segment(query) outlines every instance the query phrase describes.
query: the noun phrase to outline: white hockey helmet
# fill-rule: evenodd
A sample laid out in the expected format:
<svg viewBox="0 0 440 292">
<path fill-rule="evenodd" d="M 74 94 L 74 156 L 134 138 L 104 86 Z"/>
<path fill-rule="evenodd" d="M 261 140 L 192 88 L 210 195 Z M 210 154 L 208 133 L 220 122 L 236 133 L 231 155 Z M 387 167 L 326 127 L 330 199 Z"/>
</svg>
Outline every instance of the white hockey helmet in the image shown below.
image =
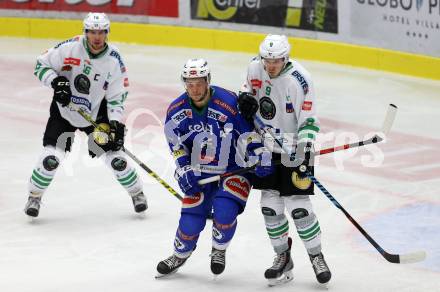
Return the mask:
<svg viewBox="0 0 440 292">
<path fill-rule="evenodd" d="M 186 79 L 197 78 L 205 78 L 208 84 L 210 83 L 211 78 L 210 69 L 206 60 L 201 58 L 197 59 L 189 59 L 185 64 L 182 71 L 181 75 L 181 79 L 185 84 Z"/>
<path fill-rule="evenodd" d="M 83 22 L 83 24 L 84 34 L 88 30 L 105 30 L 108 34 L 110 31 L 110 21 L 109 19 L 105 13 L 96 13 L 90 12 L 85 18 Z"/>
<path fill-rule="evenodd" d="M 263 59 L 277 59 L 284 58 L 284 63 L 288 63 L 291 47 L 286 36 L 284 35 L 274 35 L 268 34 L 260 45 L 259 50 L 260 57 Z"/>
</svg>

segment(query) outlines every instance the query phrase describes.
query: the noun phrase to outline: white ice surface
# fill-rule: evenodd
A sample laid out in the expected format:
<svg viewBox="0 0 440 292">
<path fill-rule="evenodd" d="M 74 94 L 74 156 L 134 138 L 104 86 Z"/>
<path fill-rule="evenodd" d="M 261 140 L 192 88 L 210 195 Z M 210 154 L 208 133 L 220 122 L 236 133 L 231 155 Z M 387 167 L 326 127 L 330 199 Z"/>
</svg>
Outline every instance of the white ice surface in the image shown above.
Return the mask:
<svg viewBox="0 0 440 292">
<path fill-rule="evenodd" d="M 130 199 L 102 163 L 88 158 L 84 135 L 77 135 L 75 145 L 44 197 L 40 216 L 31 222 L 22 211 L 27 198 L 26 184 L 42 148 L 41 144 L 52 91 L 43 87 L 33 75 L 36 56 L 58 41 L 0 38 L 0 151 L 0 292 L 111 291 L 279 291 L 319 291 L 311 266 L 292 222 L 290 230 L 293 237 L 294 280 L 282 287 L 268 288 L 262 273 L 272 262 L 273 254 L 259 209 L 259 191 L 252 191 L 245 213 L 240 216 L 236 235 L 228 250 L 226 271 L 214 282 L 209 268 L 210 222 L 200 238 L 197 250 L 178 274 L 167 279 L 154 280 L 157 262 L 170 255 L 179 214 L 179 201 L 140 169 L 150 207 L 144 217 L 133 213 Z M 332 203 L 317 190 L 312 200 L 321 225 L 323 250 L 333 274 L 329 291 L 440 291 L 440 120 L 440 82 L 431 81 L 372 71 L 304 61 L 314 78 L 322 127 L 321 139 L 327 147 L 349 141 L 344 132 L 351 132 L 361 139 L 367 133 L 380 129 L 389 102 L 400 107 L 388 142 L 357 151 L 348 151 L 319 158 L 316 176 L 351 214 L 384 249 L 392 253 L 403 253 L 425 249 L 429 256 L 423 264 L 397 265 L 386 262 Z M 128 148 L 177 190 L 178 186 L 173 179 L 173 165 L 166 146 L 161 126 L 168 103 L 182 92 L 179 78 L 180 69 L 187 58 L 205 57 L 212 67 L 213 83 L 237 91 L 245 77 L 246 67 L 252 56 L 247 54 L 179 48 L 139 46 L 119 44 L 128 68 L 131 90 L 127 103 Z M 379 164 L 372 169 L 366 164 Z"/>
</svg>

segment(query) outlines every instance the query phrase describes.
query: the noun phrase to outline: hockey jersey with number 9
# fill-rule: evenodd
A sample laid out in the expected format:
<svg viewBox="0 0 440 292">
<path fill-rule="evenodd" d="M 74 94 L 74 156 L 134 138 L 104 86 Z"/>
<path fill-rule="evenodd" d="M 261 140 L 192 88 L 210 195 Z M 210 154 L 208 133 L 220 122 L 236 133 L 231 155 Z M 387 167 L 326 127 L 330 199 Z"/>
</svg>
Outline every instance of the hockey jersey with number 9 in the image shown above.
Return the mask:
<svg viewBox="0 0 440 292">
<path fill-rule="evenodd" d="M 259 104 L 259 108 L 257 115 L 267 126 L 272 127 L 278 139 L 282 141 L 287 148 L 293 150 L 299 140 L 306 142 L 314 140 L 319 129 L 319 122 L 315 115 L 316 111 L 315 96 L 314 87 L 308 71 L 296 61 L 290 60 L 277 78 L 270 78 L 268 74 L 265 70 L 260 58 L 256 57 L 250 64 L 248 68 L 247 77 L 246 81 L 243 86 L 242 91 L 251 92 L 256 98 Z M 265 145 L 274 152 L 281 153 L 281 149 L 273 140 L 270 136 L 265 136 Z"/>
<path fill-rule="evenodd" d="M 71 102 L 77 106 L 82 108 L 96 120 L 100 104 L 104 98 L 106 99 L 108 115 L 109 120 L 114 120 L 121 121 L 124 109 L 123 105 L 127 96 L 128 80 L 126 68 L 117 48 L 115 46 L 108 44 L 105 50 L 97 55 L 92 55 L 89 50 L 86 38 L 82 35 L 65 41 L 48 50 L 37 58 L 37 64 L 34 73 L 44 85 L 51 87 L 51 83 L 56 76 L 64 76 L 69 79 L 72 93 Z M 58 104 L 61 115 L 75 127 L 86 127 L 91 125 L 75 111 L 70 110 L 68 107 L 62 107 Z"/>
</svg>

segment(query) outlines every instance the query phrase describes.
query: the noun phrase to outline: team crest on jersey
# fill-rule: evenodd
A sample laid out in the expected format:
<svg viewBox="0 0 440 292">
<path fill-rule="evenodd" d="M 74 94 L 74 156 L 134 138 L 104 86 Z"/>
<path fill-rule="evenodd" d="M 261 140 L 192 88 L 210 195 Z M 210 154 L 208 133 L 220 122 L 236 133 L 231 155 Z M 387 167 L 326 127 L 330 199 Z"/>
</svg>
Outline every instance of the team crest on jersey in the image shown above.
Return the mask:
<svg viewBox="0 0 440 292">
<path fill-rule="evenodd" d="M 198 206 L 202 204 L 204 200 L 204 194 L 202 193 L 198 193 L 192 196 L 185 196 L 183 200 L 182 201 L 182 208 L 193 208 Z"/>
<path fill-rule="evenodd" d="M 270 120 L 274 118 L 276 114 L 276 109 L 275 105 L 272 100 L 268 97 L 264 97 L 260 99 L 259 107 L 261 116 L 265 119 L 268 120 Z"/>
<path fill-rule="evenodd" d="M 306 190 L 310 187 L 312 182 L 311 181 L 308 177 L 304 178 L 300 178 L 295 170 L 294 172 L 293 170 L 291 177 L 292 182 L 295 187 L 301 190 Z"/>
<path fill-rule="evenodd" d="M 248 197 L 250 190 L 250 185 L 249 181 L 245 178 L 241 176 L 232 176 L 227 178 L 226 178 L 223 184 L 224 189 L 233 195 L 244 201 L 246 201 Z"/>
<path fill-rule="evenodd" d="M 79 93 L 85 94 L 89 94 L 91 83 L 89 79 L 86 75 L 82 74 L 77 75 L 74 80 L 74 85 L 76 89 Z"/>
<path fill-rule="evenodd" d="M 304 94 L 307 94 L 309 90 L 309 86 L 307 82 L 303 76 L 296 70 L 292 73 L 292 77 L 293 76 L 297 79 L 301 86 L 303 90 Z"/>
<path fill-rule="evenodd" d="M 192 111 L 189 109 L 182 109 L 172 116 L 171 119 L 177 124 L 178 124 L 187 118 L 192 118 Z"/>
<path fill-rule="evenodd" d="M 228 117 L 224 114 L 220 112 L 210 108 L 208 108 L 207 115 L 208 118 L 211 118 L 218 121 L 222 122 L 226 122 L 227 118 Z"/>
</svg>

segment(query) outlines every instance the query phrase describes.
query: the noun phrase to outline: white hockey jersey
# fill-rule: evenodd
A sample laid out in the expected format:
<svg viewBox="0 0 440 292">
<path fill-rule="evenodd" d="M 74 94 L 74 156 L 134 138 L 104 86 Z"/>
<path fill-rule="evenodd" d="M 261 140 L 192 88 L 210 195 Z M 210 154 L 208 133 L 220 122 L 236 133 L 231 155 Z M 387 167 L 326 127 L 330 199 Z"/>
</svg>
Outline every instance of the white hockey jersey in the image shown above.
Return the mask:
<svg viewBox="0 0 440 292">
<path fill-rule="evenodd" d="M 273 128 L 278 139 L 282 141 L 285 146 L 292 151 L 299 140 L 306 142 L 314 140 L 319 129 L 319 121 L 315 115 L 316 109 L 314 86 L 308 71 L 296 61 L 290 60 L 277 78 L 270 78 L 266 71 L 259 57 L 253 59 L 248 68 L 247 79 L 241 91 L 251 92 L 256 98 L 259 104 L 259 110 L 257 114 L 265 124 Z M 275 143 L 271 137 L 265 136 L 265 145 L 275 152 L 280 153 L 282 152 L 281 148 Z"/>
<path fill-rule="evenodd" d="M 82 108 L 96 120 L 101 101 L 105 98 L 107 102 L 108 120 L 114 120 L 121 121 L 124 108 L 124 102 L 128 93 L 127 89 L 129 84 L 125 66 L 117 48 L 109 43 L 105 50 L 97 55 L 90 54 L 85 36 L 81 35 L 65 41 L 48 50 L 37 58 L 37 64 L 34 73 L 44 85 L 51 87 L 51 83 L 55 77 L 62 75 L 69 79 L 72 93 L 71 101 L 78 107 Z M 86 127 L 91 125 L 75 111 L 69 109 L 58 104 L 61 115 L 75 127 Z"/>
</svg>

